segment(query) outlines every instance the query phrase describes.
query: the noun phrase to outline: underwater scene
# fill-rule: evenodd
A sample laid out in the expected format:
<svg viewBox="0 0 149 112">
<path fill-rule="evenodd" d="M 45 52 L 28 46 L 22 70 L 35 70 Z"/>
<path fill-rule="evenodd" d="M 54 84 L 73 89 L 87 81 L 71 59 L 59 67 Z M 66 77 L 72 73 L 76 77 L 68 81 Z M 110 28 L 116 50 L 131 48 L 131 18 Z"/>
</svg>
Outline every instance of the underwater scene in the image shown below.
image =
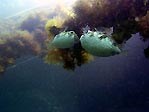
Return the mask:
<svg viewBox="0 0 149 112">
<path fill-rule="evenodd" d="M 149 0 L 54 0 L 0 0 L 0 112 L 149 112 Z"/>
</svg>

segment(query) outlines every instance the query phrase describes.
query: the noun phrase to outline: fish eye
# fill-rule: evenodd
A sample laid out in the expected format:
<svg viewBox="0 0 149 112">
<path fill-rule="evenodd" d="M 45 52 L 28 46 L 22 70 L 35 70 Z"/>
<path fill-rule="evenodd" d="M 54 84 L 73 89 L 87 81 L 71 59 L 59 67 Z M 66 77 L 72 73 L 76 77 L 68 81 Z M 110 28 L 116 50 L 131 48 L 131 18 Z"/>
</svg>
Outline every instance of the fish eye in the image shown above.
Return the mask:
<svg viewBox="0 0 149 112">
<path fill-rule="evenodd" d="M 90 36 L 94 36 L 94 34 L 95 33 L 91 32 L 87 34 Z"/>
<path fill-rule="evenodd" d="M 106 38 L 107 36 L 106 35 L 102 35 L 101 37 L 100 35 L 100 39 Z"/>
<path fill-rule="evenodd" d="M 71 31 L 69 32 L 72 34 L 75 32 Z"/>
</svg>

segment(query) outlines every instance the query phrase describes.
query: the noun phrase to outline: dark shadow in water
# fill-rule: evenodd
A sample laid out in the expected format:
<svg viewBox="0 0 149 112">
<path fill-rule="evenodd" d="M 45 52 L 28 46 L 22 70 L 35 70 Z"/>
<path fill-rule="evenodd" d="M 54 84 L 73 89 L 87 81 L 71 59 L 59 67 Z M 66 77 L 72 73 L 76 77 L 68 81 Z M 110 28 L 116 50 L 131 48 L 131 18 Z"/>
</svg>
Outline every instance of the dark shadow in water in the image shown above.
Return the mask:
<svg viewBox="0 0 149 112">
<path fill-rule="evenodd" d="M 123 112 L 147 112 L 149 109 L 149 92 L 148 88 L 149 82 L 148 83 L 149 78 L 148 74 L 149 74 L 148 68 L 149 62 L 143 55 L 144 43 L 138 38 L 131 38 L 131 40 L 126 43 L 125 49 L 128 50 L 128 53 L 106 58 L 97 58 L 89 64 L 84 65 L 81 67 L 76 69 L 76 71 L 74 72 L 67 71 L 58 66 L 48 65 L 43 63 L 43 61 L 37 58 L 34 58 L 26 63 L 18 65 L 14 68 L 8 70 L 0 79 L 0 111 L 3 112 L 66 112 Z M 141 44 L 135 45 L 136 42 Z"/>
</svg>

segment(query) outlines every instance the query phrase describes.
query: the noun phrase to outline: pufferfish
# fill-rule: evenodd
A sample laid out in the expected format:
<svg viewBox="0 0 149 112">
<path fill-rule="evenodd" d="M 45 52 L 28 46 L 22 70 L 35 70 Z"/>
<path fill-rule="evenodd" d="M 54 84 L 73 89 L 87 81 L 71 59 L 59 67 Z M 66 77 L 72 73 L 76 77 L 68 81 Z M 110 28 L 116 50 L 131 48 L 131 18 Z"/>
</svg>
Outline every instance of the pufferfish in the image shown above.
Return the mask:
<svg viewBox="0 0 149 112">
<path fill-rule="evenodd" d="M 121 49 L 116 45 L 116 42 L 115 44 L 113 39 L 112 41 L 112 38 L 104 33 L 99 31 L 92 31 L 88 30 L 88 32 L 84 33 L 81 37 L 80 39 L 82 47 L 89 53 L 95 56 L 103 57 L 107 57 L 115 55 L 121 53 Z"/>
<path fill-rule="evenodd" d="M 79 43 L 79 39 L 77 35 L 74 31 L 66 31 L 68 32 L 64 31 L 60 33 L 55 36 L 53 40 L 49 45 L 48 47 L 51 48 L 53 47 L 65 49 L 65 48 L 69 48 L 73 47 L 76 43 Z"/>
</svg>

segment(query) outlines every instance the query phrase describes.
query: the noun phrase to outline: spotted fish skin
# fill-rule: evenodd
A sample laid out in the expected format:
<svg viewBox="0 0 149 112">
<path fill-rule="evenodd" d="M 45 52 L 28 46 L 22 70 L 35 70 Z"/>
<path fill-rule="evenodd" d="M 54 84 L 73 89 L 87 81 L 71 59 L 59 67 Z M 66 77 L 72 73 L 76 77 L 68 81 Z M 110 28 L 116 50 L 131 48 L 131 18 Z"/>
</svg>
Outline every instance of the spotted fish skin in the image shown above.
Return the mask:
<svg viewBox="0 0 149 112">
<path fill-rule="evenodd" d="M 106 57 L 115 55 L 120 53 L 121 51 L 118 46 L 114 44 L 113 40 L 108 36 L 107 37 L 104 33 L 97 31 L 88 31 L 88 32 L 82 35 L 80 39 L 82 47 L 89 53 L 96 56 L 102 57 Z"/>
<path fill-rule="evenodd" d="M 78 41 L 79 43 L 79 39 L 77 35 L 74 31 L 68 31 L 66 32 L 64 31 L 60 33 L 54 37 L 53 41 L 49 44 L 49 48 L 53 47 L 60 48 L 69 48 L 73 47 L 73 45 L 77 43 Z"/>
</svg>

